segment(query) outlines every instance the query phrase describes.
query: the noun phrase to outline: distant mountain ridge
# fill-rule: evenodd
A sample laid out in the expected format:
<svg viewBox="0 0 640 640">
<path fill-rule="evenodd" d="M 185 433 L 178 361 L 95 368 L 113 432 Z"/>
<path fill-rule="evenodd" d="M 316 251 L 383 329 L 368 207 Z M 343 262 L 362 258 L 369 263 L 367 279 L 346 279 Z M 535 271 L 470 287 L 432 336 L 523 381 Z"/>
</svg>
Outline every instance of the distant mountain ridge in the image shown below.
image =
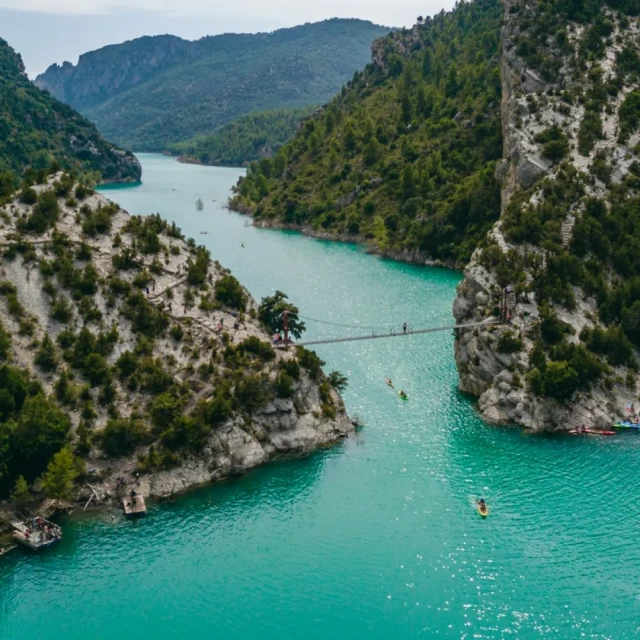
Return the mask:
<svg viewBox="0 0 640 640">
<path fill-rule="evenodd" d="M 103 134 L 131 150 L 159 151 L 199 134 L 213 133 L 217 128 L 247 113 L 284 108 L 299 108 L 328 101 L 369 60 L 371 43 L 390 30 L 362 20 L 333 19 L 268 33 L 209 36 L 196 41 L 187 41 L 174 36 L 145 37 L 82 54 L 77 64 L 53 65 L 36 79 L 36 85 L 77 109 L 94 122 Z"/>
<path fill-rule="evenodd" d="M 27 77 L 21 57 L 0 37 L 0 199 L 12 192 L 21 174 L 28 169 L 38 170 L 47 168 L 54 162 L 67 169 L 86 176 L 90 181 L 103 182 L 128 182 L 139 181 L 141 174 L 140 164 L 132 154 L 116 147 L 107 141 L 99 134 L 94 125 L 71 108 L 38 89 Z"/>
</svg>

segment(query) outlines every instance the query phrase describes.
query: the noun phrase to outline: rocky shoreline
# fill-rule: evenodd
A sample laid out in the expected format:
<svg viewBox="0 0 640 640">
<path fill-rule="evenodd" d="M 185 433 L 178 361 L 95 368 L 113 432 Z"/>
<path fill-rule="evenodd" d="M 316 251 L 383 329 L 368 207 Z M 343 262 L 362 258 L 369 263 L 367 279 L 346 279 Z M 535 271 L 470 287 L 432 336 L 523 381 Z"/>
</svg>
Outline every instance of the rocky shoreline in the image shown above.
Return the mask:
<svg viewBox="0 0 640 640">
<path fill-rule="evenodd" d="M 377 255 L 383 258 L 415 265 L 443 268 L 460 271 L 456 263 L 433 259 L 425 253 L 414 249 L 382 249 L 360 234 L 341 234 L 329 232 L 321 232 L 308 225 L 287 224 L 272 220 L 253 220 L 253 225 L 258 228 L 297 232 L 308 237 L 321 240 L 351 244 L 355 244 L 363 248 L 368 254 Z M 244 207 L 233 206 L 229 204 L 228 209 L 252 217 L 252 212 Z"/>
</svg>

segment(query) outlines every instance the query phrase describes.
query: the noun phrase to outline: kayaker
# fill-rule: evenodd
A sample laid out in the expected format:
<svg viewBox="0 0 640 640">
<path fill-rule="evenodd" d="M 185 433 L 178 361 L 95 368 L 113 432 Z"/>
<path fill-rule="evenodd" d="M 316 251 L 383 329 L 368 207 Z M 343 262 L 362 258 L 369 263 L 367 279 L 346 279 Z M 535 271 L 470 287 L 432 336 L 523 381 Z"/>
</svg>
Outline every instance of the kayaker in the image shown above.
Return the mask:
<svg viewBox="0 0 640 640">
<path fill-rule="evenodd" d="M 399 391 L 399 396 L 404 399 L 407 399 L 407 394 L 402 390 Z"/>
<path fill-rule="evenodd" d="M 388 386 L 393 387 L 393 383 L 392 383 L 391 379 L 387 378 L 385 378 L 385 381 Z"/>
<path fill-rule="evenodd" d="M 486 508 L 486 503 L 483 497 L 478 500 L 476 500 L 477 503 L 480 509 L 485 510 Z"/>
</svg>

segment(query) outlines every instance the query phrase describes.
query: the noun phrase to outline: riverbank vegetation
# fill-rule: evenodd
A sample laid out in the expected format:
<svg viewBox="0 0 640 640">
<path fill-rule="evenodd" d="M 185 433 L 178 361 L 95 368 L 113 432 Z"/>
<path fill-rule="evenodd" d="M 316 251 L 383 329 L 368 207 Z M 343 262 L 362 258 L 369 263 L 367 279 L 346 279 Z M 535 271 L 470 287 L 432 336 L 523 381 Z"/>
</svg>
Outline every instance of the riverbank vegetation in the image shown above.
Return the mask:
<svg viewBox="0 0 640 640">
<path fill-rule="evenodd" d="M 284 144 L 293 137 L 301 121 L 314 113 L 315 107 L 308 107 L 303 109 L 287 110 L 283 109 L 246 115 L 222 127 L 212 135 L 200 135 L 169 147 L 170 152 L 184 162 L 193 162 L 206 165 L 223 166 L 246 166 L 252 162 L 271 157 Z"/>
<path fill-rule="evenodd" d="M 433 258 L 464 264 L 500 213 L 500 191 L 494 176 L 495 164 L 502 152 L 500 105 L 501 91 L 498 52 L 502 8 L 498 0 L 485 0 L 459 5 L 455 11 L 421 21 L 414 29 L 400 31 L 375 44 L 374 61 L 345 87 L 340 95 L 313 117 L 305 121 L 298 135 L 271 158 L 254 163 L 237 186 L 231 206 L 252 212 L 257 220 L 299 226 L 364 239 L 385 250 L 418 250 Z"/>
<path fill-rule="evenodd" d="M 509 249 L 488 238 L 478 259 L 502 287 L 512 284 L 517 295 L 524 299 L 534 296 L 541 317 L 522 337 L 536 341 L 529 355 L 528 383 L 534 394 L 564 402 L 592 392 L 597 384 L 609 390 L 618 384 L 635 390 L 639 365 L 640 331 L 640 264 L 638 239 L 640 231 L 640 165 L 638 137 L 640 122 L 636 87 L 638 52 L 633 36 L 640 7 L 637 2 L 556 2 L 514 5 L 512 31 L 515 54 L 541 75 L 538 92 L 514 89 L 513 104 L 526 105 L 515 125 L 527 136 L 527 126 L 546 127 L 531 139 L 530 156 L 536 151 L 553 163 L 543 178 L 514 192 L 505 209 L 501 229 Z M 579 113 L 577 130 L 570 127 Z M 610 72 L 605 69 L 608 59 L 612 61 Z M 559 320 L 571 318 L 572 324 Z M 502 114 L 506 122 L 511 114 Z"/>
</svg>

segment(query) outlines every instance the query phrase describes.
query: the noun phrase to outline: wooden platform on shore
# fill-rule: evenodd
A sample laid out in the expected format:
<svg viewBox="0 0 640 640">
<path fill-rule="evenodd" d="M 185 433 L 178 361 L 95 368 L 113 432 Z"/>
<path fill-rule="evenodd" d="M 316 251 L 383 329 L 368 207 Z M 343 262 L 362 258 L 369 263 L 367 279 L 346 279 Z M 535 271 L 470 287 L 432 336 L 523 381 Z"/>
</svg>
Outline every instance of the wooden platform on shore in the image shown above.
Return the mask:
<svg viewBox="0 0 640 640">
<path fill-rule="evenodd" d="M 137 495 L 132 497 L 128 496 L 123 499 L 123 504 L 125 515 L 129 517 L 132 517 L 146 514 L 147 510 L 143 495 Z"/>
</svg>

